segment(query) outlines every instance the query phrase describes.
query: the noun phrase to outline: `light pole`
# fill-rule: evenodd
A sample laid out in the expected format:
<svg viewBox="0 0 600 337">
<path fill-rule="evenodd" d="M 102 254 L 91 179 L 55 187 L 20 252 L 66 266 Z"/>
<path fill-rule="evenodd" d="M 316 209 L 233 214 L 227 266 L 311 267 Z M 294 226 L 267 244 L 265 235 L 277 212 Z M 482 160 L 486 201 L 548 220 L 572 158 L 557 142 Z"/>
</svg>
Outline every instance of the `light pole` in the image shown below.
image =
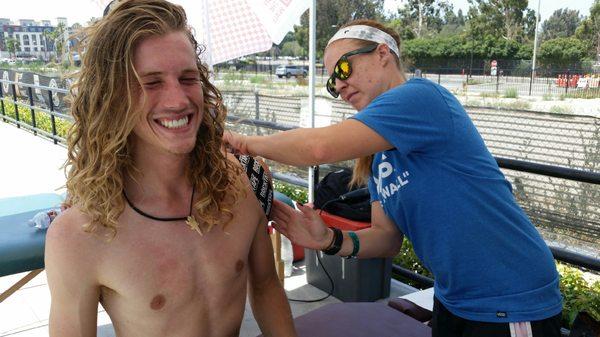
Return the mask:
<svg viewBox="0 0 600 337">
<path fill-rule="evenodd" d="M 540 6 L 541 0 L 538 0 L 538 8 L 536 14 L 535 32 L 534 37 L 534 45 L 532 63 L 532 69 L 531 73 L 532 79 L 535 77 L 536 61 L 537 50 L 538 32 L 538 26 L 540 15 Z"/>
<path fill-rule="evenodd" d="M 530 82 L 529 91 L 529 96 L 531 96 L 532 91 L 533 81 L 535 77 L 536 59 L 537 48 L 538 32 L 538 26 L 540 15 L 539 10 L 540 12 L 540 6 L 541 0 L 538 0 L 538 8 L 536 14 L 535 32 L 534 37 L 534 45 L 532 63 Z"/>
<path fill-rule="evenodd" d="M 468 84 L 472 74 L 473 58 L 474 43 L 474 39 L 473 34 L 474 36 L 473 27 L 470 23 L 469 25 L 469 38 L 471 43 L 470 46 L 470 59 L 469 66 L 466 83 Z"/>
</svg>

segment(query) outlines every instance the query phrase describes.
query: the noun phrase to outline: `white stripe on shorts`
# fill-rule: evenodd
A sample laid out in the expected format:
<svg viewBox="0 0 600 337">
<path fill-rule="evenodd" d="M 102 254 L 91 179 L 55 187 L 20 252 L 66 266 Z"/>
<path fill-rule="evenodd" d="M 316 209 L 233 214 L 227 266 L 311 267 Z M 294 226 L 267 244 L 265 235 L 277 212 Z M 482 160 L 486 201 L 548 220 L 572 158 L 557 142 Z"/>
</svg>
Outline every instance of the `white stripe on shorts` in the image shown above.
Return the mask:
<svg viewBox="0 0 600 337">
<path fill-rule="evenodd" d="M 510 336 L 513 337 L 533 337 L 531 326 L 530 322 L 517 322 L 513 323 L 509 323 L 510 329 Z"/>
</svg>

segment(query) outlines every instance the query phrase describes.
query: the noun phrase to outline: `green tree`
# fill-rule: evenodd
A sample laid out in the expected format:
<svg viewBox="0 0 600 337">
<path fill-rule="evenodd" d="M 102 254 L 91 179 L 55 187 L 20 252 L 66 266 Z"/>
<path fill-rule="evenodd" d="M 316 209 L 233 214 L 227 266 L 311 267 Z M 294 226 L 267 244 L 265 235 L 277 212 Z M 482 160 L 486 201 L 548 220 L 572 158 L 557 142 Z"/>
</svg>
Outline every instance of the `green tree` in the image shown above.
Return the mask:
<svg viewBox="0 0 600 337">
<path fill-rule="evenodd" d="M 587 45 L 585 42 L 573 37 L 567 38 L 559 38 L 546 41 L 541 44 L 539 52 L 539 58 L 541 63 L 545 65 L 562 68 L 566 68 L 581 61 L 587 55 Z"/>
<path fill-rule="evenodd" d="M 536 21 L 536 13 L 534 10 L 528 9 L 525 13 L 523 24 L 523 31 L 525 39 L 531 40 L 532 42 L 535 37 Z"/>
<path fill-rule="evenodd" d="M 470 34 L 476 36 L 491 35 L 509 40 L 515 40 L 521 42 L 530 34 L 531 27 L 535 25 L 535 15 L 532 10 L 527 9 L 528 0 L 468 0 L 470 4 L 468 18 Z"/>
<path fill-rule="evenodd" d="M 393 25 L 397 26 L 401 25 L 404 27 L 410 28 L 416 38 L 427 36 L 432 36 L 440 32 L 443 26 L 451 21 L 458 22 L 458 19 L 453 11 L 453 6 L 446 0 L 408 0 L 402 8 L 398 9 L 397 18 L 400 22 Z"/>
<path fill-rule="evenodd" d="M 306 54 L 305 50 L 301 47 L 297 41 L 290 41 L 283 43 L 283 44 L 281 48 L 281 55 L 286 56 L 295 56 L 293 57 L 305 56 Z"/>
<path fill-rule="evenodd" d="M 367 19 L 382 20 L 384 17 L 384 0 L 321 0 L 317 2 L 316 16 L 317 15 L 316 31 L 317 45 L 317 55 L 321 57 L 328 41 L 339 28 L 350 21 L 356 19 Z M 301 16 L 300 25 L 294 27 L 296 39 L 302 48 L 308 51 L 308 35 L 309 31 L 308 26 L 309 22 L 308 11 Z"/>
<path fill-rule="evenodd" d="M 576 29 L 576 37 L 583 41 L 589 41 L 588 49 L 590 55 L 594 55 L 597 61 L 600 63 L 600 0 L 596 0 L 590 9 L 590 16 L 581 22 L 580 26 Z"/>
<path fill-rule="evenodd" d="M 16 52 L 19 51 L 20 47 L 20 41 L 12 37 L 8 37 L 10 38 L 6 39 L 6 46 L 9 53 L 9 55 L 11 55 L 14 57 L 16 57 Z"/>
<path fill-rule="evenodd" d="M 548 19 L 544 21 L 542 25 L 541 40 L 544 41 L 557 38 L 564 38 L 573 36 L 581 21 L 581 17 L 578 11 L 565 8 L 556 10 Z"/>
</svg>

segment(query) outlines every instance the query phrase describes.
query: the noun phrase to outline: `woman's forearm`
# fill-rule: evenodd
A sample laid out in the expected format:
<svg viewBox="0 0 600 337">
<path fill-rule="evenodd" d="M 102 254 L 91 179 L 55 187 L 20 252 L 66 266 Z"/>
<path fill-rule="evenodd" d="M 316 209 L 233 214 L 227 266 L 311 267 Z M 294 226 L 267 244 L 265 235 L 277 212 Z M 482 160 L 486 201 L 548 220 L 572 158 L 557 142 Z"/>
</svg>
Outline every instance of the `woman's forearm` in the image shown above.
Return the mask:
<svg viewBox="0 0 600 337">
<path fill-rule="evenodd" d="M 318 129 L 303 129 L 305 128 L 286 131 L 266 136 L 248 136 L 247 143 L 250 154 L 260 156 L 289 165 L 304 166 L 322 164 L 328 160 L 325 149 L 328 145 L 326 142 L 321 140 Z"/>
</svg>

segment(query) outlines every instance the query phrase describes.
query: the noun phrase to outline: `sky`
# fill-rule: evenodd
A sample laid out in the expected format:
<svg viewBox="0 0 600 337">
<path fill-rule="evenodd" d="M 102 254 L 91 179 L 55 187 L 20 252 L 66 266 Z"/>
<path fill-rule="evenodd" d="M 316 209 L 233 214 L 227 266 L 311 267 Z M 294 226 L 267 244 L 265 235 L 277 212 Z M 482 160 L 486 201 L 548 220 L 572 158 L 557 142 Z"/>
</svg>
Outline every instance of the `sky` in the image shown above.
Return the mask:
<svg viewBox="0 0 600 337">
<path fill-rule="evenodd" d="M 83 24 L 93 17 L 101 16 L 104 8 L 102 4 L 108 2 L 107 0 L 0 0 L 1 5 L 0 18 L 10 18 L 13 22 L 17 23 L 19 19 L 50 20 L 55 26 L 57 17 L 67 17 L 69 25 L 77 22 Z M 594 0 L 541 0 L 541 12 L 542 22 L 550 16 L 556 9 L 563 8 L 567 8 L 579 10 L 581 15 L 588 15 L 591 6 Z M 396 9 L 403 4 L 405 0 L 386 0 L 385 6 L 386 11 L 395 12 Z M 467 0 L 452 0 L 450 1 L 454 6 L 455 10 L 462 9 L 465 15 L 469 7 Z M 183 3 L 188 13 L 197 8 L 190 8 L 190 3 L 199 3 L 201 0 L 171 0 L 176 3 Z M 538 0 L 529 0 L 529 7 L 535 10 L 538 4 Z M 194 15 L 189 15 L 191 19 Z"/>
</svg>

